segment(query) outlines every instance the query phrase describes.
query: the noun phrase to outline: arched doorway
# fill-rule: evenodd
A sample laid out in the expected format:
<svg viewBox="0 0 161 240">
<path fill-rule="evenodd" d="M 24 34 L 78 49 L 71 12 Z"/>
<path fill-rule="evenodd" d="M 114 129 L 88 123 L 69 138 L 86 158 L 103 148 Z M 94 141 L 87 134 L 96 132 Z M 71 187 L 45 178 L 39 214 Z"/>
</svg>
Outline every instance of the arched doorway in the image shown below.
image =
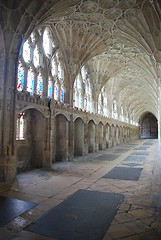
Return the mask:
<svg viewBox="0 0 161 240">
<path fill-rule="evenodd" d="M 42 113 L 36 109 L 28 109 L 21 113 L 17 116 L 16 137 L 16 150 L 17 168 L 18 172 L 24 171 L 33 168 L 40 168 L 44 166 L 44 151 L 45 143 L 44 145 L 45 137 L 45 130 L 47 127 L 45 123 L 45 119 Z"/>
<path fill-rule="evenodd" d="M 158 122 L 155 116 L 151 113 L 147 113 L 143 115 L 140 120 L 140 138 L 157 138 L 158 136 Z"/>
</svg>

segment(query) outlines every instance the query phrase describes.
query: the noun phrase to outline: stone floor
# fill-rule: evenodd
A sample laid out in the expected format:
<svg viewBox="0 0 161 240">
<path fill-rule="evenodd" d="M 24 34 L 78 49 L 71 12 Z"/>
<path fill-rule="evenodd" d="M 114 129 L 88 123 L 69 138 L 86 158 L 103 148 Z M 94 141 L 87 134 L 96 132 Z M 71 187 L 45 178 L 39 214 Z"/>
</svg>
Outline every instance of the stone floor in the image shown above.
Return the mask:
<svg viewBox="0 0 161 240">
<path fill-rule="evenodd" d="M 125 197 L 103 239 L 104 240 L 113 240 L 122 239 L 135 240 L 139 239 L 146 240 L 152 239 L 153 240 L 161 240 L 161 156 L 160 147 L 157 140 L 138 140 L 121 145 L 111 149 L 100 151 L 94 154 L 90 154 L 85 157 L 76 158 L 73 162 L 63 162 L 53 164 L 53 170 L 48 171 L 38 170 L 34 170 L 19 174 L 13 184 L 0 185 L 0 196 L 12 197 L 20 200 L 29 201 L 37 203 L 35 207 L 17 217 L 6 225 L 0 228 L 0 240 L 46 240 L 53 239 L 28 231 L 27 226 L 35 222 L 43 215 L 52 208 L 58 205 L 68 197 L 80 189 L 93 190 L 103 192 L 107 192 L 122 193 Z M 140 161 L 138 166 L 143 168 L 140 178 L 136 181 L 112 179 L 101 178 L 116 166 L 125 166 L 124 161 L 128 156 L 139 156 L 140 150 L 140 156 L 147 155 L 146 161 Z M 112 155 L 119 156 L 113 160 L 105 158 L 106 153 L 108 158 Z M 138 159 L 136 158 L 137 161 L 134 160 L 130 162 L 137 167 Z"/>
</svg>

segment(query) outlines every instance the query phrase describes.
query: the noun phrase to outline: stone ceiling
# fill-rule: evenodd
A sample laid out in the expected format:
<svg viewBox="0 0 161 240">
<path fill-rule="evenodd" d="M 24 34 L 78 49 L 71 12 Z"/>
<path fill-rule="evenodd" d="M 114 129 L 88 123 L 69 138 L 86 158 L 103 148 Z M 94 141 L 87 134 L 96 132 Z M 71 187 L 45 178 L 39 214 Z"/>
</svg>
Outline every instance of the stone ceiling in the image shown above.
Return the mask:
<svg viewBox="0 0 161 240">
<path fill-rule="evenodd" d="M 136 115 L 135 119 L 145 112 L 150 110 L 156 117 L 158 113 L 158 86 L 159 78 L 157 70 L 158 63 L 161 63 L 161 19 L 159 1 L 141 0 L 88 0 L 76 1 L 78 0 L 69 2 L 70 8 L 66 8 L 65 14 L 60 14 L 60 16 L 53 18 L 52 13 L 47 15 L 43 22 L 51 26 L 54 34 L 61 45 L 61 50 L 66 60 L 67 70 L 73 81 L 75 77 L 73 70 L 77 73 L 81 66 L 87 65 L 91 80 L 97 94 L 105 84 L 108 94 L 112 91 L 113 97 L 127 106 L 130 111 L 134 110 Z"/>
<path fill-rule="evenodd" d="M 112 91 L 113 96 L 116 100 L 124 103 L 130 111 L 134 110 L 136 120 L 143 113 L 147 111 L 152 112 L 157 118 L 158 112 L 158 92 L 159 76 L 158 67 L 161 62 L 161 0 L 61 0 L 57 1 L 51 0 L 41 1 L 41 5 L 37 10 L 37 14 L 34 13 L 35 17 L 34 22 L 39 27 L 40 25 L 49 26 L 52 30 L 53 35 L 56 40 L 65 61 L 65 65 L 70 85 L 72 85 L 77 74 L 81 66 L 86 65 L 91 78 L 92 84 L 95 89 L 97 95 L 103 86 L 105 86 L 109 95 Z M 17 2 L 22 2 L 24 5 L 28 3 L 28 14 L 35 7 L 33 3 L 39 1 L 14 1 Z M 10 1 L 5 1 L 9 4 Z"/>
</svg>

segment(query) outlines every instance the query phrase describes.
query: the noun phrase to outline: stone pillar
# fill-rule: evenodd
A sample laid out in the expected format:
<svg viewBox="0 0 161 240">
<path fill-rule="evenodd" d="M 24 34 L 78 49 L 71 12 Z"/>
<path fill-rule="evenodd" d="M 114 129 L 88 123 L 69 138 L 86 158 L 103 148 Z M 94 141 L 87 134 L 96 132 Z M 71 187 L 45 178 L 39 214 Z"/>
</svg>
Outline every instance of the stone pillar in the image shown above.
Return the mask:
<svg viewBox="0 0 161 240">
<path fill-rule="evenodd" d="M 52 161 L 55 161 L 56 151 L 56 134 L 55 127 L 56 129 L 55 117 L 53 118 L 51 118 L 51 155 Z"/>
<path fill-rule="evenodd" d="M 46 135 L 44 139 L 44 153 L 42 167 L 45 168 L 51 168 L 52 166 L 52 155 L 51 140 L 51 117 L 45 119 L 45 125 L 44 123 L 46 131 L 45 132 Z"/>
<path fill-rule="evenodd" d="M 95 125 L 95 151 L 97 152 L 99 149 L 99 125 L 97 125 L 99 124 Z"/>
<path fill-rule="evenodd" d="M 88 136 L 88 124 L 84 123 L 84 155 L 87 155 L 88 153 L 88 141 L 89 143 Z"/>
<path fill-rule="evenodd" d="M 71 114 L 70 117 L 68 132 L 69 136 L 68 134 L 69 137 L 68 142 L 69 140 L 68 149 L 68 156 L 69 156 L 68 160 L 73 160 L 74 154 L 74 125 L 73 118 L 73 114 Z"/>
<path fill-rule="evenodd" d="M 0 159 L 0 182 L 7 182 L 11 181 L 15 178 L 17 169 L 16 159 L 15 155 L 16 127 L 15 107 L 16 103 L 16 92 L 17 86 L 16 82 L 17 76 L 16 77 L 17 67 L 17 53 L 9 53 L 1 50 L 0 57 L 0 104 Z"/>
<path fill-rule="evenodd" d="M 112 146 L 112 126 L 109 126 L 109 142 L 108 147 L 111 148 Z"/>
<path fill-rule="evenodd" d="M 106 125 L 104 126 L 103 124 L 103 149 L 106 149 Z"/>
</svg>

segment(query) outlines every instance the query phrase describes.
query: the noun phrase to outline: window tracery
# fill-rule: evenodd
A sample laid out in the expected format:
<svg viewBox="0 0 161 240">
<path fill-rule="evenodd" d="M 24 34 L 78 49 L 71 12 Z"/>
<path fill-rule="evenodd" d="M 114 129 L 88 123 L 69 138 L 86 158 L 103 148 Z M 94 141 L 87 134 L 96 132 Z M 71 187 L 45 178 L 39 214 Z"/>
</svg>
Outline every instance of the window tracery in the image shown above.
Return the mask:
<svg viewBox="0 0 161 240">
<path fill-rule="evenodd" d="M 77 76 L 74 83 L 73 92 L 74 99 L 73 100 L 73 106 L 76 107 L 81 108 L 79 109 L 85 110 L 89 112 L 92 112 L 93 108 L 92 103 L 93 105 L 92 92 L 91 85 L 89 77 L 88 77 L 86 68 L 83 66 L 80 71 L 80 72 Z"/>
<path fill-rule="evenodd" d="M 65 89 L 64 80 L 64 74 L 63 63 L 60 55 L 59 49 L 55 50 L 55 45 L 52 38 L 52 35 L 48 26 L 45 30 L 41 29 L 33 31 L 30 36 L 23 45 L 20 52 L 19 58 L 19 62 L 17 72 L 17 90 L 20 91 L 24 90 L 28 91 L 32 95 L 36 94 L 41 97 L 45 97 L 53 98 L 57 101 L 64 102 L 64 93 Z"/>
</svg>

